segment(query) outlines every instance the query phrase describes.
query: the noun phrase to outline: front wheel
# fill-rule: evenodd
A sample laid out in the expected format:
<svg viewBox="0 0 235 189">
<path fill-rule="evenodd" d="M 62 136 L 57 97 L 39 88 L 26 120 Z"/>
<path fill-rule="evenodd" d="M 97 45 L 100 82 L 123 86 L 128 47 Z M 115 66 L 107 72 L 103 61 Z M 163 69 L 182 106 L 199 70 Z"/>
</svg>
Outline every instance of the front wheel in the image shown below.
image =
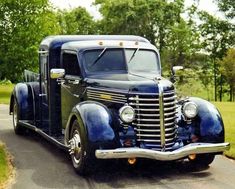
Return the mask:
<svg viewBox="0 0 235 189">
<path fill-rule="evenodd" d="M 215 155 L 213 154 L 198 154 L 195 159 L 189 161 L 193 164 L 199 166 L 207 166 L 212 163 L 215 157 Z"/>
<path fill-rule="evenodd" d="M 13 124 L 14 130 L 17 135 L 21 135 L 25 133 L 25 129 L 19 124 L 19 112 L 18 105 L 16 101 L 17 100 L 14 100 L 13 109 Z"/>
<path fill-rule="evenodd" d="M 77 173 L 81 175 L 87 174 L 89 169 L 88 165 L 89 161 L 88 163 L 89 156 L 86 151 L 86 139 L 85 132 L 83 132 L 82 128 L 79 124 L 77 120 L 76 119 L 73 123 L 70 134 L 69 146 L 70 148 L 69 150 L 74 168 Z"/>
</svg>

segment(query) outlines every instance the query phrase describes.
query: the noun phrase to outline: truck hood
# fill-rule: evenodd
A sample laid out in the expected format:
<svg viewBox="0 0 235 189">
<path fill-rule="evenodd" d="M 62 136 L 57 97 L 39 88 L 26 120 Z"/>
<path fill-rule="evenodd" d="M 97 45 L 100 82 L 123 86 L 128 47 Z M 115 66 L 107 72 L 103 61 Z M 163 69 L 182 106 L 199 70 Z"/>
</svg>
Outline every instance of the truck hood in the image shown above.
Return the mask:
<svg viewBox="0 0 235 189">
<path fill-rule="evenodd" d="M 160 84 L 164 91 L 173 90 L 174 88 L 173 84 L 168 80 L 162 77 L 155 74 L 147 73 L 136 73 L 132 74 L 128 73 L 122 74 L 124 73 L 120 74 L 115 74 L 93 75 L 88 78 L 84 79 L 87 84 L 87 86 L 89 86 L 95 88 L 110 90 L 114 90 L 121 91 L 126 93 L 130 92 L 137 93 L 158 93 L 159 91 L 159 86 Z"/>
</svg>

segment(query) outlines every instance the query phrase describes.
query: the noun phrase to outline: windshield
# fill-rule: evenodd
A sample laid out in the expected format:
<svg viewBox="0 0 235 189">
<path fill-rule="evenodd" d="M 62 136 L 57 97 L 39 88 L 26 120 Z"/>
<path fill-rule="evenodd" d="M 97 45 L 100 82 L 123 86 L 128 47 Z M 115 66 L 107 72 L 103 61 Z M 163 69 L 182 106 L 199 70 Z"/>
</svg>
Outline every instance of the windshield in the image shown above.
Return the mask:
<svg viewBox="0 0 235 189">
<path fill-rule="evenodd" d="M 160 73 L 160 64 L 156 52 L 152 51 L 153 50 L 137 49 L 112 49 L 105 48 L 101 49 L 91 50 L 85 51 L 84 57 L 85 61 L 85 67 L 88 72 L 106 72 L 119 71 L 128 72 L 151 72 Z"/>
</svg>

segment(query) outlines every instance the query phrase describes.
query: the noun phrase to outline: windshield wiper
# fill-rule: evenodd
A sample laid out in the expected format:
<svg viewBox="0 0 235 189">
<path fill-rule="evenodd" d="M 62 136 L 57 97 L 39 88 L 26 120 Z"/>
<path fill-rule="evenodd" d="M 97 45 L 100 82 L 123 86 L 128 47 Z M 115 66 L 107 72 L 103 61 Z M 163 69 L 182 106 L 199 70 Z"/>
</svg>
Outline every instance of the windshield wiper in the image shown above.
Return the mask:
<svg viewBox="0 0 235 189">
<path fill-rule="evenodd" d="M 139 50 L 139 48 L 135 49 L 135 50 L 132 55 L 127 64 L 129 64 L 133 58 L 134 58 L 136 54 Z"/>
<path fill-rule="evenodd" d="M 100 61 L 100 59 L 105 53 L 107 48 L 104 48 L 98 56 L 93 62 L 90 67 L 90 68 L 94 66 L 98 61 L 99 59 Z"/>
</svg>

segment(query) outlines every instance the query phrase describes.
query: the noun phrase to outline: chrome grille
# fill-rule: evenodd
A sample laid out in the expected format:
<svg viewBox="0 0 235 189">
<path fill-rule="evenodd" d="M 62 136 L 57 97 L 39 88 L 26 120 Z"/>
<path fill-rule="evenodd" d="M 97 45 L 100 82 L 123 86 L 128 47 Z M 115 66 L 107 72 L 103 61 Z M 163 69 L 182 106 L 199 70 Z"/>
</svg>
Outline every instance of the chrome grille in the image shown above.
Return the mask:
<svg viewBox="0 0 235 189">
<path fill-rule="evenodd" d="M 127 102 L 127 98 L 124 92 L 122 91 L 115 91 L 103 89 L 91 88 L 87 88 L 87 96 L 89 100 L 95 100 L 108 102 L 112 102 L 116 103 L 125 104 Z"/>
<path fill-rule="evenodd" d="M 162 102 L 164 110 L 162 120 L 163 118 L 164 128 L 163 132 L 161 132 L 160 105 L 160 99 L 161 99 L 159 94 L 145 94 L 147 93 L 132 94 L 129 98 L 129 103 L 135 110 L 136 116 L 133 125 L 135 129 L 136 133 L 137 139 L 140 145 L 144 145 L 145 147 L 150 148 L 157 150 L 169 150 L 174 145 L 174 141 L 176 136 L 176 127 L 175 123 L 176 115 L 176 97 L 174 91 L 163 91 L 163 102 Z M 162 142 L 164 143 L 164 147 L 162 146 Z M 162 134 L 165 137 L 161 137 Z M 164 142 L 160 140 L 164 139 Z"/>
</svg>

